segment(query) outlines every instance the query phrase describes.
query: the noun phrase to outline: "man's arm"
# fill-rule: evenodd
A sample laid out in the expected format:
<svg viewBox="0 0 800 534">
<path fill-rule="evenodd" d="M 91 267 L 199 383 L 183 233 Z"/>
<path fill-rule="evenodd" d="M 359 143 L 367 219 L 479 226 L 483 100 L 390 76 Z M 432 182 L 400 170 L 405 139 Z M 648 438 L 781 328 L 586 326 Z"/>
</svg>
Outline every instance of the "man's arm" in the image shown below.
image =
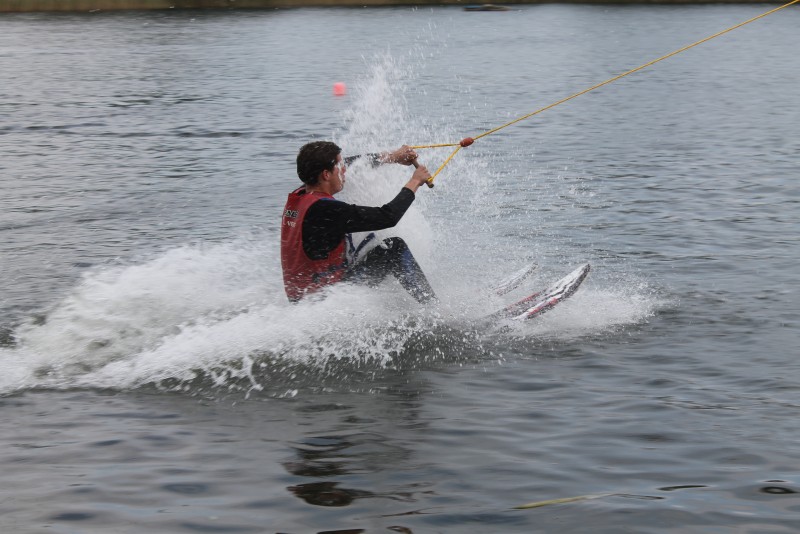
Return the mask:
<svg viewBox="0 0 800 534">
<path fill-rule="evenodd" d="M 312 204 L 304 218 L 302 231 L 304 252 L 312 259 L 324 259 L 338 245 L 347 233 L 379 230 L 396 226 L 414 200 L 416 190 L 431 177 L 425 166 L 418 166 L 410 180 L 390 202 L 379 207 L 358 206 L 331 199 L 322 199 Z"/>
<path fill-rule="evenodd" d="M 407 166 L 413 164 L 417 157 L 416 152 L 405 144 L 398 149 L 390 152 L 375 153 L 371 153 L 353 156 L 349 156 L 344 159 L 345 164 L 349 166 L 358 159 L 363 158 L 367 158 L 373 167 L 383 164 L 394 163 L 405 165 Z"/>
<path fill-rule="evenodd" d="M 350 204 L 330 199 L 324 199 L 313 204 L 306 215 L 305 222 L 311 220 L 311 228 L 319 230 L 335 229 L 340 233 L 347 233 L 379 230 L 395 226 L 403 216 L 414 200 L 417 189 L 431 177 L 425 166 L 418 166 L 409 181 L 390 202 L 379 207 L 372 207 Z M 304 233 L 306 227 L 304 222 Z"/>
<path fill-rule="evenodd" d="M 366 159 L 372 167 L 376 167 L 382 164 L 381 157 L 381 153 L 369 153 L 365 154 L 361 154 L 353 156 L 348 156 L 342 159 L 347 167 L 351 166 L 356 160 L 363 158 L 367 158 Z"/>
<path fill-rule="evenodd" d="M 340 240 L 342 234 L 355 232 L 379 230 L 395 226 L 400 220 L 415 199 L 415 193 L 404 186 L 394 199 L 380 207 L 361 206 L 330 199 L 321 200 L 310 207 L 304 221 L 304 235 L 335 233 Z"/>
</svg>

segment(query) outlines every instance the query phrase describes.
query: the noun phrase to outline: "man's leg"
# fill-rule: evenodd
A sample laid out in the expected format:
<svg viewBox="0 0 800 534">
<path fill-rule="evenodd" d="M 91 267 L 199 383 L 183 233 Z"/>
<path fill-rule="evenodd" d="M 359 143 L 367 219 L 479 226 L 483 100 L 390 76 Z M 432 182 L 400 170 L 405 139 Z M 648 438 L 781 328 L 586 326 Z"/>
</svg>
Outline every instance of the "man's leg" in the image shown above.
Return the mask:
<svg viewBox="0 0 800 534">
<path fill-rule="evenodd" d="M 428 281 L 403 239 L 398 237 L 393 237 L 384 240 L 367 254 L 364 259 L 353 267 L 344 278 L 348 281 L 361 282 L 374 286 L 384 280 L 387 275 L 391 273 L 410 294 L 419 302 L 424 303 L 437 299 Z"/>
</svg>

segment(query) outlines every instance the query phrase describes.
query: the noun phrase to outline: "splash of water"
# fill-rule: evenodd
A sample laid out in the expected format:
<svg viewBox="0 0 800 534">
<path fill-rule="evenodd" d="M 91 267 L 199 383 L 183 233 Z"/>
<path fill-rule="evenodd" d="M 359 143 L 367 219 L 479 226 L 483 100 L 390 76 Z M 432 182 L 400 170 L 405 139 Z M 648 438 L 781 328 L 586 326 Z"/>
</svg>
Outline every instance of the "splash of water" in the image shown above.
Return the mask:
<svg viewBox="0 0 800 534">
<path fill-rule="evenodd" d="M 478 326 L 483 315 L 511 301 L 491 296 L 490 281 L 519 268 L 528 258 L 520 257 L 518 245 L 496 239 L 491 226 L 477 224 L 498 209 L 487 192 L 497 177 L 488 171 L 490 158 L 476 151 L 448 167 L 450 180 L 441 180 L 434 191 L 424 191 L 397 227 L 379 234 L 401 236 L 408 242 L 441 298 L 441 306 L 427 309 L 416 304 L 392 281 L 375 290 L 343 284 L 329 289 L 324 299 L 312 299 L 291 306 L 284 297 L 275 234 L 211 245 L 178 247 L 150 260 L 131 265 L 100 268 L 92 271 L 40 321 L 25 323 L 14 332 L 15 346 L 0 349 L 5 374 L 0 378 L 0 395 L 30 388 L 134 388 L 149 384 L 190 392 L 200 384 L 213 389 L 261 390 L 276 381 L 292 390 L 292 380 L 303 366 L 338 376 L 345 361 L 345 375 L 363 368 L 382 368 L 420 360 L 502 352 L 503 338 L 493 339 L 487 347 Z M 336 139 L 349 155 L 398 147 L 409 139 L 434 138 L 431 132 L 421 131 L 413 122 L 404 96 L 415 69 L 387 54 L 372 62 L 369 76 L 355 89 L 355 104 L 344 116 L 347 127 Z M 567 339 L 642 320 L 656 308 L 656 300 L 638 293 L 623 294 L 614 288 L 582 288 L 572 300 L 540 319 L 516 326 L 509 335 L 532 339 L 556 337 Z M 379 205 L 391 200 L 412 173 L 409 168 L 393 165 L 372 169 L 362 162 L 348 170 L 349 181 L 341 199 L 360 204 Z M 552 282 L 547 272 L 530 283 L 535 288 Z M 438 133 L 443 138 L 455 137 L 452 132 Z M 465 221 L 470 221 L 470 232 L 463 232 Z M 435 161 L 436 152 L 424 154 Z"/>
</svg>

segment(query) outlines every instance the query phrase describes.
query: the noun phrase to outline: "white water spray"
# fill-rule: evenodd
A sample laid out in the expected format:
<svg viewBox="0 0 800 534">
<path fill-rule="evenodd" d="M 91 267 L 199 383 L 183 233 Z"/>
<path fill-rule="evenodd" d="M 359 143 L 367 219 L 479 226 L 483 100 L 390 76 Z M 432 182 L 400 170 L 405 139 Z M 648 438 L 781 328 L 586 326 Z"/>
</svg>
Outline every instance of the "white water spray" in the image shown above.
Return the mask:
<svg viewBox="0 0 800 534">
<path fill-rule="evenodd" d="M 489 157 L 475 151 L 450 165 L 433 190 L 421 190 L 415 203 L 397 227 L 380 232 L 381 237 L 400 235 L 408 242 L 442 301 L 437 309 L 419 306 L 392 280 L 375 289 L 342 284 L 325 292 L 327 297 L 290 305 L 284 296 L 276 234 L 212 245 L 180 247 L 138 264 L 100 268 L 86 273 L 81 282 L 47 313 L 43 321 L 31 321 L 15 330 L 16 346 L 0 349 L 0 359 L 5 371 L 0 380 L 0 394 L 37 387 L 62 388 L 78 387 L 128 389 L 148 384 L 176 384 L 180 390 L 200 378 L 215 387 L 260 390 L 273 379 L 264 369 L 268 360 L 323 367 L 333 360 L 392 365 L 420 335 L 432 335 L 432 359 L 458 341 L 479 339 L 462 334 L 476 328 L 480 318 L 514 299 L 514 294 L 501 299 L 487 290 L 492 280 L 518 269 L 531 258 L 520 257 L 521 244 L 497 238 L 498 230 L 485 215 L 499 212 L 491 186 L 500 176 L 489 172 Z M 355 103 L 345 116 L 346 129 L 335 139 L 348 155 L 390 149 L 415 140 L 434 138 L 434 134 L 419 127 L 421 119 L 410 120 L 405 84 L 413 77 L 414 69 L 388 55 L 373 61 L 368 78 L 354 89 Z M 654 300 L 588 284 L 568 302 L 537 321 L 518 325 L 511 334 L 532 338 L 573 337 L 639 321 L 653 312 Z M 341 200 L 377 206 L 391 200 L 413 171 L 395 164 L 372 169 L 363 161 L 348 170 L 348 183 Z M 568 271 L 569 264 L 560 271 L 544 269 L 531 279 L 527 291 L 544 287 Z M 434 168 L 438 152 L 424 153 L 423 162 Z M 436 334 L 438 328 L 455 329 L 455 336 Z M 438 132 L 438 137 L 453 138 L 456 132 Z M 575 264 L 592 258 L 571 258 Z M 523 214 L 530 220 L 536 213 Z"/>
</svg>

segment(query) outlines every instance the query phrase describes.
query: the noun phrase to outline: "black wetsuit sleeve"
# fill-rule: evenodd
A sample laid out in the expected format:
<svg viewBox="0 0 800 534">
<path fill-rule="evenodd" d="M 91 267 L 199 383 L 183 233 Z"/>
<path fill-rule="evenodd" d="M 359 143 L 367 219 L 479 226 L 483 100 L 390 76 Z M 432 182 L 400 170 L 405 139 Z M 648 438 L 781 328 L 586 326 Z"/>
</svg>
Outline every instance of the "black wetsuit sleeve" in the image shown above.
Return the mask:
<svg viewBox="0 0 800 534">
<path fill-rule="evenodd" d="M 345 165 L 350 166 L 357 160 L 361 158 L 366 158 L 372 167 L 376 167 L 382 164 L 379 153 L 369 153 L 365 154 L 345 157 L 344 160 Z"/>
<path fill-rule="evenodd" d="M 304 252 L 312 259 L 324 259 L 339 244 L 346 234 L 355 232 L 374 231 L 392 227 L 397 224 L 415 199 L 415 194 L 409 189 L 404 187 L 393 200 L 383 206 L 377 207 L 360 206 L 331 199 L 322 199 L 314 203 L 308 210 L 304 218 L 302 231 Z"/>
</svg>

